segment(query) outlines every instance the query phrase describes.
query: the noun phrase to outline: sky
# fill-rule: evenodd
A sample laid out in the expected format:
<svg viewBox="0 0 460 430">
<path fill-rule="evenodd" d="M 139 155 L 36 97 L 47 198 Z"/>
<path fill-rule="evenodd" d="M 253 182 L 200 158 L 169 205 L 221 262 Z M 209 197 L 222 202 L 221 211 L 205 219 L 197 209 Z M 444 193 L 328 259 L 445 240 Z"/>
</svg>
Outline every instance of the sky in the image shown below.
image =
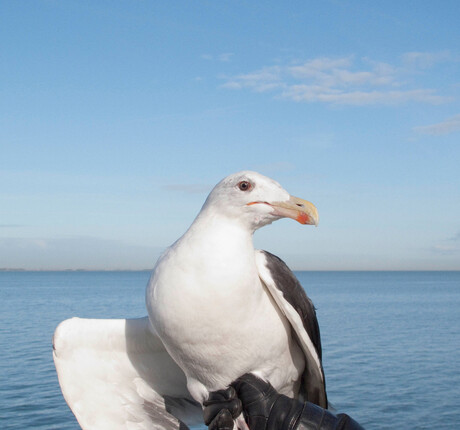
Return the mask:
<svg viewBox="0 0 460 430">
<path fill-rule="evenodd" d="M 151 269 L 161 252 L 183 234 L 199 211 L 209 191 L 224 176 L 242 170 L 255 170 L 276 180 L 290 193 L 315 203 L 321 219 L 317 228 L 283 219 L 254 233 L 255 246 L 277 254 L 295 270 L 460 270 L 460 3 L 456 1 L 292 1 L 288 2 L 206 1 L 0 1 L 0 267 L 36 270 L 89 269 Z"/>
</svg>

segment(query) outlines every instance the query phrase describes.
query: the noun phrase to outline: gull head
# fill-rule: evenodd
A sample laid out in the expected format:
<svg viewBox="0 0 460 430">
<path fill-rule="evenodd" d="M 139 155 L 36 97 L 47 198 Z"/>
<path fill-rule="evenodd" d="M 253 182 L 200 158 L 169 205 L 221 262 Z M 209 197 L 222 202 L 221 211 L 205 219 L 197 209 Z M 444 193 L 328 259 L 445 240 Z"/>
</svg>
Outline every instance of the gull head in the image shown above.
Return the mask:
<svg viewBox="0 0 460 430">
<path fill-rule="evenodd" d="M 223 216 L 242 223 L 248 228 L 254 231 L 259 228 L 281 218 L 291 218 L 302 224 L 317 225 L 319 221 L 318 213 L 316 207 L 308 201 L 292 196 L 277 182 L 272 179 L 253 171 L 242 171 L 228 176 L 218 183 L 212 190 L 203 206 L 203 211 L 210 211 L 216 215 Z"/>
</svg>

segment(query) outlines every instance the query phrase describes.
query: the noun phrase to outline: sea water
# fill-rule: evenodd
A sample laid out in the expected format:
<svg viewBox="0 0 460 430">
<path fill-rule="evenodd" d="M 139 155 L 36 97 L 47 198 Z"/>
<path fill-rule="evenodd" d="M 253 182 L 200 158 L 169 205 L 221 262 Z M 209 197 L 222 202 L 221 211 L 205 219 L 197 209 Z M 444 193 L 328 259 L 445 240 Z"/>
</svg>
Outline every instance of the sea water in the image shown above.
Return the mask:
<svg viewBox="0 0 460 430">
<path fill-rule="evenodd" d="M 336 408 L 351 415 L 367 429 L 459 429 L 460 422 L 460 272 L 296 272 L 297 276 L 316 305 L 323 346 L 323 359 L 329 399 Z M 62 397 L 52 359 L 52 334 L 60 321 L 74 316 L 96 318 L 132 318 L 145 316 L 144 292 L 149 272 L 0 272 L 0 429 L 45 429 L 78 430 L 79 426 Z"/>
</svg>

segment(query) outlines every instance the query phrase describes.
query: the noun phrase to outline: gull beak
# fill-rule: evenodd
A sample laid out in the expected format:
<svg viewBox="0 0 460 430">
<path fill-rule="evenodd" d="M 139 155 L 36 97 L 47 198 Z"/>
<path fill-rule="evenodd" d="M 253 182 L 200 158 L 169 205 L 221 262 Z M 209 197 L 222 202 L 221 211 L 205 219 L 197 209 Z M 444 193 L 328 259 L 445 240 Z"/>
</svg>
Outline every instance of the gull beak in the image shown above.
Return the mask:
<svg viewBox="0 0 460 430">
<path fill-rule="evenodd" d="M 273 214 L 282 217 L 288 217 L 293 219 L 302 224 L 314 225 L 317 226 L 319 222 L 319 216 L 316 207 L 310 202 L 294 196 L 290 196 L 289 200 L 280 202 L 276 202 L 270 203 L 274 210 Z"/>
</svg>

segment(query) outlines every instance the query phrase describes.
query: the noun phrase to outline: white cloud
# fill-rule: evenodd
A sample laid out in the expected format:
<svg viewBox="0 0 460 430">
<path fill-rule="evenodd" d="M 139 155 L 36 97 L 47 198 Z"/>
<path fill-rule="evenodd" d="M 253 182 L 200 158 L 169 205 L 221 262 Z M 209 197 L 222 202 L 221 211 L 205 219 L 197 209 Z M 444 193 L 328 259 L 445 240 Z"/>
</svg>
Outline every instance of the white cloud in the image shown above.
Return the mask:
<svg viewBox="0 0 460 430">
<path fill-rule="evenodd" d="M 402 57 L 403 64 L 407 67 L 423 68 L 427 68 L 433 66 L 434 64 L 450 60 L 452 57 L 449 51 L 443 51 L 441 52 L 411 52 L 403 54 Z"/>
<path fill-rule="evenodd" d="M 433 104 L 439 104 L 450 100 L 450 98 L 437 94 L 436 90 L 427 88 L 404 88 L 409 85 L 402 80 L 402 76 L 407 79 L 408 70 L 403 67 L 398 67 L 382 62 L 375 62 L 368 59 L 355 60 L 352 56 L 335 58 L 319 57 L 302 63 L 287 65 L 268 66 L 252 72 L 228 78 L 222 87 L 233 89 L 247 89 L 257 92 L 271 92 L 283 98 L 299 102 L 319 102 L 333 104 L 367 105 L 374 104 L 398 104 L 412 101 Z M 405 56 L 405 62 L 428 64 L 430 61 L 434 61 L 434 54 L 410 53 Z"/>
<path fill-rule="evenodd" d="M 283 97 L 296 101 L 317 102 L 322 102 L 336 104 L 358 105 L 381 104 L 397 104 L 412 101 L 424 102 L 434 104 L 439 104 L 445 101 L 443 97 L 436 95 L 433 90 L 392 91 L 345 91 L 317 86 L 293 85 L 286 91 L 282 93 Z"/>
<path fill-rule="evenodd" d="M 239 75 L 233 78 L 231 78 L 222 86 L 227 88 L 236 89 L 248 88 L 258 92 L 262 92 L 269 91 L 283 85 L 282 78 L 283 68 L 276 66 L 267 67 L 251 73 Z"/>
<path fill-rule="evenodd" d="M 442 135 L 449 134 L 455 132 L 460 131 L 460 113 L 439 123 L 433 124 L 431 125 L 415 127 L 414 131 L 421 134 L 434 135 Z"/>
<path fill-rule="evenodd" d="M 311 60 L 310 60 L 300 65 L 288 67 L 289 72 L 295 77 L 300 78 L 316 77 L 321 76 L 322 73 L 326 73 L 331 70 L 340 70 L 351 66 L 352 62 L 351 58 L 349 57 L 334 59 L 323 57 Z"/>
</svg>

